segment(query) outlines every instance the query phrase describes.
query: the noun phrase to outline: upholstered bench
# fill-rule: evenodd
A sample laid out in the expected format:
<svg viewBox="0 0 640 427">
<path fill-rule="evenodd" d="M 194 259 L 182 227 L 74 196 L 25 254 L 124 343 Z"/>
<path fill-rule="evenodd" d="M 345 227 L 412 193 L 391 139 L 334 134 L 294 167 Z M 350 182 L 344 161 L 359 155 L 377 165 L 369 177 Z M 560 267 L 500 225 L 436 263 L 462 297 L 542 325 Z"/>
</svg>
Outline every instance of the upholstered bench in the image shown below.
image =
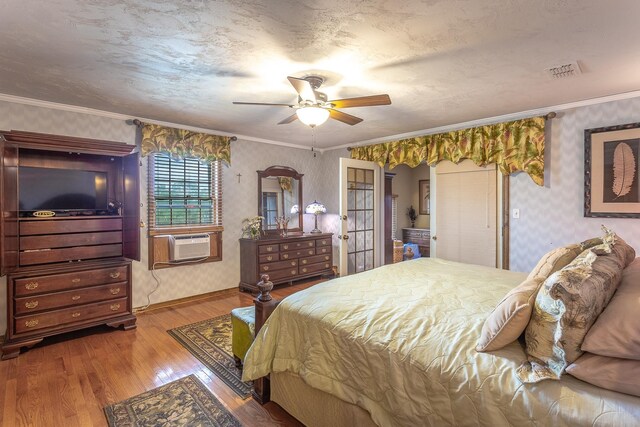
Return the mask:
<svg viewBox="0 0 640 427">
<path fill-rule="evenodd" d="M 231 311 L 232 335 L 232 350 L 236 366 L 241 367 L 246 353 L 254 340 L 255 334 L 255 306 L 249 306 L 247 307 L 236 308 Z"/>
</svg>

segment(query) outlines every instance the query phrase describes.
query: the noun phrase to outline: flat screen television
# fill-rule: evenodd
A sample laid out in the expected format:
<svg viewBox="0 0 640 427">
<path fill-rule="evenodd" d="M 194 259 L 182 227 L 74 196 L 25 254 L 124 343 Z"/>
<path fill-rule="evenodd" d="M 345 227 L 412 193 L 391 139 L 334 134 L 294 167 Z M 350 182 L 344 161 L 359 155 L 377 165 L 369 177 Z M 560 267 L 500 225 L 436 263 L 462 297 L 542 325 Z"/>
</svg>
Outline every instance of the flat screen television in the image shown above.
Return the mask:
<svg viewBox="0 0 640 427">
<path fill-rule="evenodd" d="M 21 167 L 19 169 L 19 211 L 24 212 L 47 210 L 57 212 L 72 211 L 102 211 L 107 210 L 107 173 L 96 171 L 34 167 Z"/>
</svg>

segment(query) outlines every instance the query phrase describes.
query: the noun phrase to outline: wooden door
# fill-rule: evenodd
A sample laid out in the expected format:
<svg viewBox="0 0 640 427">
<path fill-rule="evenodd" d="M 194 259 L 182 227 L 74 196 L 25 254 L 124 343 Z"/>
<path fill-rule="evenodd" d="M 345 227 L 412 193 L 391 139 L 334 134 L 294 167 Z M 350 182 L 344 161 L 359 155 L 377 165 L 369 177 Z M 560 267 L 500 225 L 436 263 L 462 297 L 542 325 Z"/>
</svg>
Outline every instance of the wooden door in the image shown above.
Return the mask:
<svg viewBox="0 0 640 427">
<path fill-rule="evenodd" d="M 123 157 L 123 199 L 122 204 L 123 226 L 123 256 L 129 259 L 140 261 L 140 199 L 139 176 L 139 154 L 136 152 Z"/>
<path fill-rule="evenodd" d="M 17 146 L 6 142 L 4 138 L 0 137 L 0 149 L 2 154 L 2 158 L 0 162 L 0 203 L 1 207 L 0 218 L 0 275 L 4 275 L 17 269 L 18 265 L 18 250 L 19 252 L 18 235 L 18 150 Z"/>
</svg>

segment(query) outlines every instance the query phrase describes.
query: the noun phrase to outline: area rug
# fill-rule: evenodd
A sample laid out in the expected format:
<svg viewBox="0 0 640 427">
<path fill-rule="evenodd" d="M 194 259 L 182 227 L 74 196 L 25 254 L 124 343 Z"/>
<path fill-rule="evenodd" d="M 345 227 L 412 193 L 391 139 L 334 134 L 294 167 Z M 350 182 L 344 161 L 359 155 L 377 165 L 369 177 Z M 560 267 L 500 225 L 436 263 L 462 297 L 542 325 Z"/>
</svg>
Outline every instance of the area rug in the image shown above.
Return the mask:
<svg viewBox="0 0 640 427">
<path fill-rule="evenodd" d="M 109 426 L 114 427 L 172 426 L 215 427 L 241 427 L 240 423 L 211 393 L 193 374 L 109 406 L 104 409 Z"/>
<path fill-rule="evenodd" d="M 244 398 L 249 397 L 252 389 L 252 383 L 241 381 L 242 371 L 236 367 L 232 352 L 231 330 L 232 330 L 230 313 L 221 316 L 172 329 L 167 332 L 176 339 L 198 359 L 239 395 Z"/>
</svg>

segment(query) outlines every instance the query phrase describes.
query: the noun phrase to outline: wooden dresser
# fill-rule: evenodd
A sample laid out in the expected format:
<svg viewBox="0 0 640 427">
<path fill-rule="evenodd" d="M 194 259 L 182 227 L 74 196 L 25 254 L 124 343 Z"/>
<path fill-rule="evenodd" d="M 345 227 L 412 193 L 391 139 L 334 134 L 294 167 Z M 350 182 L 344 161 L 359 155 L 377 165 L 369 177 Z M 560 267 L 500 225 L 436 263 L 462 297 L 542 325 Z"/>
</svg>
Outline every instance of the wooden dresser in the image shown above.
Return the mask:
<svg viewBox="0 0 640 427">
<path fill-rule="evenodd" d="M 0 206 L 0 275 L 7 275 L 7 328 L 2 348 L 2 360 L 18 356 L 21 348 L 33 346 L 48 336 L 103 324 L 114 327 L 135 328 L 136 319 L 132 307 L 132 295 L 131 260 L 139 260 L 139 158 L 134 146 L 116 142 L 12 131 L 0 133 L 0 190 L 2 196 Z M 106 179 L 104 190 L 108 200 L 117 202 L 118 210 L 62 211 L 51 217 L 34 215 L 21 209 L 21 193 L 18 187 L 23 167 L 89 171 L 101 171 Z"/>
<path fill-rule="evenodd" d="M 279 284 L 315 276 L 333 274 L 332 233 L 320 233 L 318 234 L 307 234 L 283 238 L 269 237 L 256 240 L 244 238 L 240 239 L 240 259 L 241 277 L 239 286 L 241 291 L 257 291 L 256 283 L 260 280 L 261 274 L 268 274 L 271 281 L 275 284 Z"/>
<path fill-rule="evenodd" d="M 402 228 L 403 243 L 413 243 L 418 245 L 420 252 L 421 256 L 426 257 L 430 256 L 430 229 L 410 228 Z"/>
</svg>

